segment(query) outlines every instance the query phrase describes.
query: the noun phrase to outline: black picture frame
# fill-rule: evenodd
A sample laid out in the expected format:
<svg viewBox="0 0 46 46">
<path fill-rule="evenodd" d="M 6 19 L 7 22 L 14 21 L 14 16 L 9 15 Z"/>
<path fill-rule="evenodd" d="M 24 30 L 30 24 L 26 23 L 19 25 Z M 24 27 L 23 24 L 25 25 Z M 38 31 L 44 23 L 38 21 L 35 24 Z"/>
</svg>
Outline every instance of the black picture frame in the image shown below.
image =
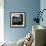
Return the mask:
<svg viewBox="0 0 46 46">
<path fill-rule="evenodd" d="M 26 17 L 26 13 L 24 12 L 10 12 L 10 27 L 14 28 L 17 27 L 25 27 L 26 21 L 25 23 Z"/>
</svg>

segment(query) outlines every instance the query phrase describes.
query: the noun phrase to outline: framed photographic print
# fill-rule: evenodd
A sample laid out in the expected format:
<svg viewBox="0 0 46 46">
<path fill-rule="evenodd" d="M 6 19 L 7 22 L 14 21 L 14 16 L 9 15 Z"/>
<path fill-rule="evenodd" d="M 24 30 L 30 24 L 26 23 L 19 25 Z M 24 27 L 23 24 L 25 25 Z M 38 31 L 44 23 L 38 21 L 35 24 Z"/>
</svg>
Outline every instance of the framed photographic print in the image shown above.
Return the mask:
<svg viewBox="0 0 46 46">
<path fill-rule="evenodd" d="M 25 12 L 10 12 L 10 27 L 25 27 Z"/>
</svg>

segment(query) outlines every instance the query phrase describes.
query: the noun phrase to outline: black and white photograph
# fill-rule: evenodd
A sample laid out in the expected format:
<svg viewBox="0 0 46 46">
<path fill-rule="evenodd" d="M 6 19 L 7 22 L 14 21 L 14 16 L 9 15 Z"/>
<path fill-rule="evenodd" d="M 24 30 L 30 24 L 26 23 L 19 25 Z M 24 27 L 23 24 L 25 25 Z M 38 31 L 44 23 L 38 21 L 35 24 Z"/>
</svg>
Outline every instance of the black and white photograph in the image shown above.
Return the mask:
<svg viewBox="0 0 46 46">
<path fill-rule="evenodd" d="M 25 25 L 25 12 L 11 12 L 10 15 L 10 26 L 13 27 L 24 27 Z"/>
</svg>

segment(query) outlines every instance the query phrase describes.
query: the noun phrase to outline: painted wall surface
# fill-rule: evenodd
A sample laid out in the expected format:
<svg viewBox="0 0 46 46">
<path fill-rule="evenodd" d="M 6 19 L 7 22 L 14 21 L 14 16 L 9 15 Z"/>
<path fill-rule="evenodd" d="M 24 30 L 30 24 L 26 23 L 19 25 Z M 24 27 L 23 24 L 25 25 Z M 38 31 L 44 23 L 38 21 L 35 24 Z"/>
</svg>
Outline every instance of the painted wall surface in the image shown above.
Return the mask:
<svg viewBox="0 0 46 46">
<path fill-rule="evenodd" d="M 46 27 L 46 10 L 43 12 L 42 18 L 43 16 L 43 23 L 41 20 L 40 25 L 41 25 Z M 40 3 L 40 7 L 41 11 L 44 9 L 46 9 L 46 4 L 46 0 L 41 0 Z"/>
<path fill-rule="evenodd" d="M 5 40 L 10 41 L 17 41 L 21 38 L 25 36 L 26 34 L 32 30 L 32 26 L 34 17 L 38 16 L 36 14 L 36 12 L 38 12 L 40 8 L 40 1 L 38 0 L 4 0 L 4 34 L 5 38 L 4 36 Z M 25 28 L 10 28 L 10 12 L 26 12 L 26 24 Z"/>
</svg>

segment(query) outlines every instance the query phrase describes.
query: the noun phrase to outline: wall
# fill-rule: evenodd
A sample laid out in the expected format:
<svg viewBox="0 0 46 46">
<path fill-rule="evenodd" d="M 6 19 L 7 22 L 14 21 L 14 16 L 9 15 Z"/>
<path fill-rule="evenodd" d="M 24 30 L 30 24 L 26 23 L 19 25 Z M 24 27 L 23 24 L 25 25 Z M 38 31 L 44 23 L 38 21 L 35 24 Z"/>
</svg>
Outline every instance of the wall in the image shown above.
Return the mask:
<svg viewBox="0 0 46 46">
<path fill-rule="evenodd" d="M 45 21 L 46 17 L 46 10 L 44 11 L 42 16 L 44 20 L 43 19 L 43 23 L 41 20 L 40 25 L 41 25 L 46 27 L 46 19 Z M 41 0 L 40 3 L 40 7 L 41 11 L 44 9 L 46 9 L 46 0 Z"/>
<path fill-rule="evenodd" d="M 32 26 L 34 17 L 38 16 L 36 15 L 36 11 L 37 13 L 40 9 L 40 0 L 4 0 L 4 36 L 5 40 L 10 41 L 17 41 L 21 38 L 25 36 L 28 32 L 32 30 Z M 20 11 L 25 12 L 26 12 L 26 27 L 24 28 L 10 28 L 10 12 L 22 12 Z"/>
</svg>

